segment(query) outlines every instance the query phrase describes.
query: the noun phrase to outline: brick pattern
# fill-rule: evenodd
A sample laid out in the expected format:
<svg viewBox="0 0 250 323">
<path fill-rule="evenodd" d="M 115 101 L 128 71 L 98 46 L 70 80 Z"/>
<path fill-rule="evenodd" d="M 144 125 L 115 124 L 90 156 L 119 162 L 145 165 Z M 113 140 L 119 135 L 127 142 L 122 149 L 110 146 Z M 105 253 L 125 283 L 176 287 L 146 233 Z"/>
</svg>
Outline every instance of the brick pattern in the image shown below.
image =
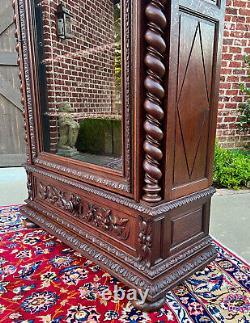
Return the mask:
<svg viewBox="0 0 250 323">
<path fill-rule="evenodd" d="M 55 113 L 60 102 L 70 102 L 78 119 L 82 119 L 81 114 L 99 114 L 97 115 L 111 114 L 115 108 L 115 76 L 114 71 L 115 57 L 113 0 L 80 0 L 76 1 L 68 0 L 64 0 L 63 3 L 73 16 L 72 19 L 72 38 L 64 40 L 58 39 L 56 27 L 56 10 L 61 0 L 46 0 L 41 2 L 43 10 L 44 58 L 48 88 L 48 113 Z M 58 139 L 57 122 L 58 116 L 50 116 L 50 122 L 51 144 L 50 151 L 55 153 Z"/>
<path fill-rule="evenodd" d="M 217 134 L 218 140 L 224 147 L 233 148 L 242 147 L 250 143 L 250 134 L 239 133 L 236 125 L 237 117 L 237 112 L 236 110 L 239 104 L 246 101 L 246 95 L 242 94 L 239 89 L 239 84 L 241 83 L 250 82 L 250 81 L 247 75 L 247 69 L 243 60 L 244 55 L 250 55 L 250 0 L 227 0 L 226 4 L 227 4 L 223 45 L 222 65 L 221 74 L 219 108 Z"/>
</svg>

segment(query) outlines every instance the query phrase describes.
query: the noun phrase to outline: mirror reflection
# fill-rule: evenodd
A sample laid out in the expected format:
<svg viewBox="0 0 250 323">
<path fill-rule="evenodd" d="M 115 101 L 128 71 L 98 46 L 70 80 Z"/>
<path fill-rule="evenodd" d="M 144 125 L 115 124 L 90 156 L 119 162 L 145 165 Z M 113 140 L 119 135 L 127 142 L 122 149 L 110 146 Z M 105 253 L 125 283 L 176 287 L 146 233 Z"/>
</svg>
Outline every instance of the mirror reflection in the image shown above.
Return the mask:
<svg viewBox="0 0 250 323">
<path fill-rule="evenodd" d="M 66 0 L 62 3 L 53 0 L 40 3 L 41 13 L 38 28 L 38 42 L 40 46 L 40 82 L 46 85 L 47 95 L 44 90 L 41 97 L 44 150 L 50 153 L 118 170 L 122 170 L 122 117 L 123 113 L 122 98 L 122 47 L 121 4 L 118 0 L 96 0 L 92 1 L 84 0 L 76 1 Z"/>
</svg>

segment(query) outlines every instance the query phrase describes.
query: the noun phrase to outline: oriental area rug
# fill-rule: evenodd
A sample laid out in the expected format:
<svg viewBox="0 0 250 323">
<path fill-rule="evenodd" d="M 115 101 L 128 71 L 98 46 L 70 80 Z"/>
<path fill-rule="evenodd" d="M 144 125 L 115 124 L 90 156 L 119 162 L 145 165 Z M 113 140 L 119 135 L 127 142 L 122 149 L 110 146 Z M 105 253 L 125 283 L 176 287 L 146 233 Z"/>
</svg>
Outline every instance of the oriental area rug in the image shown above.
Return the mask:
<svg viewBox="0 0 250 323">
<path fill-rule="evenodd" d="M 218 258 L 203 270 L 198 272 L 171 291 L 167 293 L 165 306 L 159 311 L 148 314 L 135 309 L 128 300 L 122 300 L 112 299 L 108 301 L 101 297 L 103 291 L 108 291 L 112 294 L 116 288 L 126 289 L 122 283 L 102 270 L 99 266 L 72 250 L 57 239 L 41 229 L 26 229 L 22 224 L 22 219 L 17 206 L 0 207 L 0 322 L 26 323 L 37 323 L 86 322 L 90 323 L 99 322 L 103 323 L 120 322 L 142 323 L 151 322 L 179 322 L 183 323 L 192 322 L 250 322 L 250 296 L 249 292 L 250 284 L 250 267 L 242 260 L 218 243 L 214 242 L 218 252 Z"/>
</svg>

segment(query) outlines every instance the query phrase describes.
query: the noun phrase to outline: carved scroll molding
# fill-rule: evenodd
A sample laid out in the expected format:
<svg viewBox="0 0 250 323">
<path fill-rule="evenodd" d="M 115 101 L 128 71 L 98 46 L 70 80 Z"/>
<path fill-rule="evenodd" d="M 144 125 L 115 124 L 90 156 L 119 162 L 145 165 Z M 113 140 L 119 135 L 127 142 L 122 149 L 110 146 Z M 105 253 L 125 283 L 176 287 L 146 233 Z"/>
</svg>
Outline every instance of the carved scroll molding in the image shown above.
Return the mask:
<svg viewBox="0 0 250 323">
<path fill-rule="evenodd" d="M 151 0 L 146 8 L 147 28 L 145 36 L 147 44 L 147 51 L 145 59 L 145 64 L 147 68 L 147 75 L 144 83 L 146 90 L 146 99 L 144 103 L 144 107 L 146 114 L 146 119 L 144 123 L 144 128 L 146 135 L 144 143 L 145 160 L 143 165 L 145 173 L 144 184 L 143 190 L 144 190 L 143 200 L 149 202 L 158 202 L 162 199 L 161 194 L 162 189 L 159 183 L 162 177 L 161 164 L 163 153 L 161 147 L 161 143 L 163 139 L 162 121 L 164 117 L 164 112 L 162 106 L 165 93 L 163 85 L 163 81 L 166 73 L 166 69 L 164 63 L 164 57 L 166 53 L 166 43 L 163 36 L 163 33 L 166 28 L 167 24 L 164 8 L 167 0 Z"/>
<path fill-rule="evenodd" d="M 12 4 L 15 11 L 14 21 L 16 25 L 16 34 L 17 43 L 16 48 L 18 55 L 18 63 L 20 71 L 19 76 L 21 83 L 20 89 L 21 91 L 21 102 L 24 107 L 25 114 L 24 118 L 25 126 L 25 133 L 26 147 L 28 148 L 27 155 L 27 159 L 28 163 L 32 163 L 32 159 L 37 156 L 37 148 L 36 143 L 33 111 L 32 104 L 32 97 L 31 84 L 30 71 L 29 50 L 26 21 L 26 13 L 27 9 L 25 7 L 24 0 L 14 0 Z M 29 130 L 29 137 L 28 134 L 28 128 Z"/>
<path fill-rule="evenodd" d="M 88 212 L 82 216 L 84 219 L 93 224 L 97 227 L 102 229 L 102 230 L 110 232 L 110 233 L 115 235 L 118 239 L 123 240 L 127 240 L 130 234 L 130 229 L 129 220 L 125 218 L 120 218 L 114 215 L 113 215 L 111 210 L 96 206 L 92 204 L 88 204 Z"/>
<path fill-rule="evenodd" d="M 153 240 L 153 232 L 152 228 L 153 226 L 153 221 L 150 219 L 145 219 L 142 217 L 140 217 L 139 226 L 139 240 L 138 238 L 139 244 L 139 260 L 141 261 L 145 261 L 147 267 L 151 267 L 152 246 Z"/>
<path fill-rule="evenodd" d="M 70 175 L 77 176 L 77 178 L 82 178 L 82 179 L 102 184 L 102 185 L 127 192 L 129 192 L 130 191 L 129 184 L 120 182 L 96 175 L 83 170 L 79 170 L 73 169 L 64 165 L 61 165 L 54 162 L 52 162 L 38 158 L 36 158 L 34 162 L 35 162 L 35 164 L 51 168 Z"/>
<path fill-rule="evenodd" d="M 135 268 L 145 275 L 149 278 L 156 278 L 167 270 L 174 267 L 178 264 L 186 260 L 191 257 L 198 252 L 212 244 L 212 240 L 209 236 L 205 238 L 197 243 L 190 249 L 186 250 L 179 254 L 171 257 L 166 260 L 160 264 L 150 268 L 146 265 L 145 261 L 139 261 L 138 258 L 132 256 L 115 247 L 114 245 L 95 236 L 85 229 L 80 227 L 78 227 L 68 221 L 44 208 L 34 202 L 29 202 L 29 206 L 24 206 L 20 209 L 26 211 L 27 215 L 32 214 L 30 207 L 35 210 L 39 213 L 38 218 L 42 214 L 49 219 L 49 221 L 55 222 L 64 227 L 69 229 L 76 234 L 85 239 L 91 244 L 95 245 L 110 254 L 113 258 L 119 259 Z"/>
<path fill-rule="evenodd" d="M 77 188 L 89 193 L 94 194 L 109 201 L 114 202 L 120 204 L 149 216 L 153 216 L 155 218 L 164 214 L 172 210 L 194 202 L 204 198 L 210 198 L 216 191 L 214 187 L 211 187 L 202 191 L 196 192 L 184 197 L 174 201 L 168 202 L 164 204 L 157 206 L 152 207 L 147 205 L 143 205 L 123 196 L 112 193 L 77 181 L 64 176 L 49 172 L 46 170 L 41 169 L 34 166 L 26 165 L 26 170 L 31 172 L 35 174 L 39 174 L 51 179 L 56 180 L 61 183 Z"/>
<path fill-rule="evenodd" d="M 45 185 L 41 183 L 39 183 L 38 188 L 38 195 L 41 199 L 46 201 L 51 204 L 56 206 L 67 212 L 71 213 L 73 215 L 78 217 L 83 211 L 82 202 L 81 204 L 81 199 L 78 195 L 71 193 L 67 194 L 56 188 L 49 185 Z"/>
<path fill-rule="evenodd" d="M 124 144 L 126 148 L 124 154 L 124 159 L 127 181 L 129 184 L 126 189 L 127 191 L 131 191 L 131 187 L 129 186 L 131 181 L 132 171 L 131 163 L 132 159 L 132 144 L 131 137 L 132 139 L 131 123 L 132 125 L 131 118 L 132 114 L 131 113 L 131 88 L 132 90 L 131 83 L 132 85 L 131 77 L 132 73 L 131 72 L 131 48 L 132 50 L 131 41 L 132 34 L 131 29 L 132 22 L 131 18 L 131 14 L 130 14 L 133 9 L 133 1 L 127 0 L 125 1 L 124 20 L 124 25 L 125 35 L 124 33 L 125 43 L 124 49 L 125 69 L 124 67 L 125 74 L 124 78 L 125 83 L 124 92 L 124 105 L 125 131 L 126 135 L 124 137 Z"/>
</svg>

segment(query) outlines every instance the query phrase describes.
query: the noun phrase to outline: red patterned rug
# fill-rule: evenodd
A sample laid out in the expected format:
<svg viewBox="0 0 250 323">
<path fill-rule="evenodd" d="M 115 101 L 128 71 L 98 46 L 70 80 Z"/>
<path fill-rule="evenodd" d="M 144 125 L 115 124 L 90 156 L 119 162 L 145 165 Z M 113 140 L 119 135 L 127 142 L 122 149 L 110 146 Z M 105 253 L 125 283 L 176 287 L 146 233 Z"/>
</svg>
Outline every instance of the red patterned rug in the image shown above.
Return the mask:
<svg viewBox="0 0 250 323">
<path fill-rule="evenodd" d="M 218 253 L 218 258 L 203 271 L 198 272 L 166 295 L 166 304 L 160 311 L 151 314 L 143 313 L 137 310 L 127 301 L 106 301 L 101 298 L 102 292 L 106 290 L 113 291 L 116 286 L 126 289 L 118 280 L 106 273 L 93 263 L 72 250 L 58 240 L 41 229 L 31 230 L 23 227 L 18 207 L 12 206 L 0 208 L 0 322 L 30 323 L 41 322 L 47 323 L 76 322 L 105 322 L 109 323 L 114 322 L 160 322 L 236 322 L 245 323 L 250 322 L 250 266 L 222 246 L 215 242 Z"/>
</svg>

